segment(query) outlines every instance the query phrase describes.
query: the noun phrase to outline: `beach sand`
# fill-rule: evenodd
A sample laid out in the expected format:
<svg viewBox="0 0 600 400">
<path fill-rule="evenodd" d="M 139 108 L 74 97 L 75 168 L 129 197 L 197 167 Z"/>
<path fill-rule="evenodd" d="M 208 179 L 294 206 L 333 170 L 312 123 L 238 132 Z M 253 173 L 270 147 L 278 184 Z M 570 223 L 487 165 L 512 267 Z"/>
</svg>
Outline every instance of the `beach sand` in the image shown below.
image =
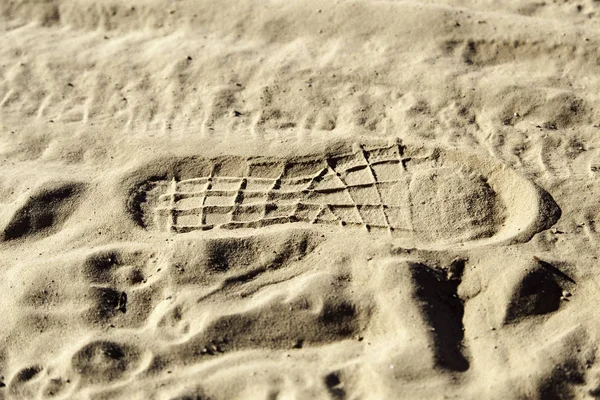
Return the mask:
<svg viewBox="0 0 600 400">
<path fill-rule="evenodd" d="M 597 219 L 600 215 L 600 3 L 596 1 L 453 1 L 331 0 L 311 1 L 3 0 L 0 11 L 0 399 L 600 399 L 598 352 L 600 287 Z"/>
</svg>

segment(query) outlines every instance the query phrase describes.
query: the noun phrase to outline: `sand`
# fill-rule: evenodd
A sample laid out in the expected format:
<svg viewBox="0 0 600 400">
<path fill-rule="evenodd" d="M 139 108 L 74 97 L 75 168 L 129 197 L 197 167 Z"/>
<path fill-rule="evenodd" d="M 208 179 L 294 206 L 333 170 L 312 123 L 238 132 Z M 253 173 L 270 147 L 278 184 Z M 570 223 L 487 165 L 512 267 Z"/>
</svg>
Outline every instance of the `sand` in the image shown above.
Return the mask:
<svg viewBox="0 0 600 400">
<path fill-rule="evenodd" d="M 600 182 L 600 30 L 598 1 L 441 1 L 341 0 L 312 1 L 3 0 L 0 11 L 0 399 L 600 399 L 598 233 Z"/>
</svg>

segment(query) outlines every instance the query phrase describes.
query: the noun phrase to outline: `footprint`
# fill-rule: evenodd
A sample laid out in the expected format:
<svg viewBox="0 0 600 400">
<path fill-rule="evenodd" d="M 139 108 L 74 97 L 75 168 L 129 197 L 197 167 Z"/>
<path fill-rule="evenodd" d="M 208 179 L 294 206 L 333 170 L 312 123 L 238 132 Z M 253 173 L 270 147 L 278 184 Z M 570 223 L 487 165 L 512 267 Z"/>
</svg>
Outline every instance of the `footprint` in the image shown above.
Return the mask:
<svg viewBox="0 0 600 400">
<path fill-rule="evenodd" d="M 293 279 L 300 273 L 303 260 L 311 254 L 318 242 L 314 235 L 304 230 L 290 230 L 284 233 L 267 233 L 238 237 L 228 237 L 199 239 L 195 237 L 180 237 L 173 241 L 172 250 L 165 263 L 166 277 L 171 284 L 170 292 L 175 294 L 176 300 L 167 299 L 156 308 L 153 316 L 157 321 L 157 335 L 168 341 L 181 340 L 196 329 L 199 319 L 191 317 L 203 304 L 215 302 L 222 303 L 230 301 L 237 303 L 240 298 L 245 298 L 263 290 Z"/>
<path fill-rule="evenodd" d="M 36 384 L 40 375 L 44 368 L 38 365 L 33 365 L 35 366 L 26 367 L 20 370 L 11 380 L 8 386 L 8 389 L 11 396 L 15 398 L 31 398 L 35 396 L 35 393 L 38 389 L 38 385 Z"/>
<path fill-rule="evenodd" d="M 361 333 L 369 318 L 368 313 L 361 309 L 350 300 L 340 295 L 341 299 L 331 298 L 324 299 L 324 305 L 316 313 L 312 310 L 293 310 L 291 313 L 289 304 L 273 302 L 264 307 L 235 314 L 220 316 L 210 323 L 202 334 L 190 342 L 197 344 L 205 343 L 206 353 L 213 345 L 215 353 L 255 348 L 286 349 L 301 348 L 305 346 L 316 346 L 335 342 L 354 337 Z"/>
<path fill-rule="evenodd" d="M 145 323 L 155 304 L 159 301 L 161 289 L 157 281 L 160 269 L 156 264 L 157 260 L 154 254 L 145 249 L 141 249 L 134 246 L 117 246 L 93 252 L 87 256 L 81 267 L 84 277 L 89 284 L 89 288 L 86 296 L 90 302 L 90 307 L 86 313 L 85 318 L 92 323 L 115 324 L 120 327 L 139 327 Z"/>
<path fill-rule="evenodd" d="M 170 273 L 173 282 L 179 286 L 192 285 L 196 287 L 200 285 L 210 286 L 220 283 L 224 288 L 244 284 L 282 268 L 288 267 L 295 262 L 301 260 L 311 253 L 317 244 L 317 239 L 309 232 L 292 230 L 283 234 L 267 234 L 239 237 L 208 238 L 207 240 L 183 239 L 175 241 L 173 248 Z"/>
<path fill-rule="evenodd" d="M 130 211 L 139 224 L 148 229 L 177 233 L 216 229 L 259 228 L 277 224 L 304 223 L 338 225 L 345 229 L 353 227 L 370 232 L 379 232 L 412 241 L 416 246 L 437 248 L 460 244 L 482 245 L 491 243 L 527 241 L 536 233 L 553 225 L 560 216 L 560 209 L 548 194 L 509 168 L 488 158 L 440 149 L 427 150 L 405 147 L 398 141 L 388 145 L 372 147 L 355 146 L 353 152 L 341 152 L 328 156 L 289 159 L 224 157 L 213 159 L 188 159 L 176 161 L 157 178 L 143 179 L 132 192 L 129 204 Z"/>
<path fill-rule="evenodd" d="M 398 339 L 387 354 L 390 364 L 402 363 L 407 370 L 441 370 L 462 373 L 470 368 L 468 343 L 465 339 L 464 312 L 464 301 L 458 294 L 466 261 L 458 257 L 452 261 L 445 254 L 436 260 L 432 259 L 425 261 L 424 256 L 415 254 L 415 258 L 393 258 L 376 260 L 368 267 L 375 271 L 361 278 L 366 284 L 371 285 L 371 291 L 375 293 L 377 316 L 373 321 L 372 331 L 378 333 L 371 340 L 386 347 L 391 334 Z"/>
<path fill-rule="evenodd" d="M 531 316 L 548 314 L 558 310 L 563 298 L 563 289 L 554 273 L 536 262 L 524 275 L 515 287 L 505 312 L 504 323 L 507 324 L 519 321 Z"/>
<path fill-rule="evenodd" d="M 439 366 L 454 371 L 465 372 L 469 367 L 469 362 L 462 353 L 464 333 L 463 318 L 464 312 L 463 301 L 458 297 L 457 292 L 458 287 L 461 282 L 460 278 L 464 269 L 464 260 L 456 260 L 450 267 L 446 273 L 419 263 L 413 263 L 409 265 L 415 287 L 415 297 L 419 300 L 423 315 L 423 318 L 434 331 L 433 340 L 435 355 Z"/>
<path fill-rule="evenodd" d="M 89 384 L 94 384 L 105 383 L 123 379 L 139 366 L 141 358 L 141 352 L 135 347 L 110 341 L 98 340 L 87 344 L 74 354 L 71 360 L 71 365 L 73 369 L 81 378 L 84 383 Z"/>
<path fill-rule="evenodd" d="M 586 384 L 593 383 L 591 378 L 598 372 L 594 371 L 597 358 L 597 342 L 580 326 L 575 326 L 553 337 L 541 344 L 534 358 L 535 364 L 531 370 L 535 372 L 535 382 L 536 398 L 547 399 L 565 399 L 584 398 Z M 592 388 L 587 394 L 595 398 Z"/>
<path fill-rule="evenodd" d="M 169 318 L 161 321 L 160 331 L 165 332 L 166 325 L 170 322 L 180 326 L 187 320 L 191 326 L 185 335 L 180 335 L 178 341 L 172 341 L 171 353 L 163 355 L 187 364 L 199 362 L 206 358 L 211 358 L 248 350 L 259 349 L 298 351 L 336 343 L 354 338 L 363 333 L 369 324 L 371 317 L 370 303 L 353 298 L 353 285 L 343 276 L 320 273 L 315 273 L 307 277 L 274 285 L 268 285 L 263 292 L 254 294 L 254 301 L 241 307 L 234 302 L 212 304 L 208 302 L 193 304 L 189 302 L 183 307 L 176 308 Z M 194 320 L 197 310 L 202 310 L 204 320 L 200 325 Z M 290 288 L 295 288 L 297 293 L 291 293 Z M 177 339 L 176 334 L 171 334 L 171 338 Z M 164 339 L 169 337 L 163 334 Z"/>
<path fill-rule="evenodd" d="M 16 210 L 2 233 L 2 240 L 7 241 L 28 237 L 35 235 L 47 234 L 56 232 L 73 212 L 84 189 L 84 184 L 80 183 L 61 183 L 59 184 L 49 184 L 38 189 L 25 201 L 23 205 Z"/>
</svg>

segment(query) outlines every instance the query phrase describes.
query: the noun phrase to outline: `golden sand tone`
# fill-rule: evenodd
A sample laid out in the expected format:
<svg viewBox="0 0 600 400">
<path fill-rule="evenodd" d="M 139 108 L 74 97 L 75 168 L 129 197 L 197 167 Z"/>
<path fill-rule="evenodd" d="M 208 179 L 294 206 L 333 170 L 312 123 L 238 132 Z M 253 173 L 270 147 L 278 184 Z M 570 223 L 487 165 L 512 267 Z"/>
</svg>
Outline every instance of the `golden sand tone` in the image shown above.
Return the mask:
<svg viewBox="0 0 600 400">
<path fill-rule="evenodd" d="M 328 0 L 312 1 L 2 0 L 0 8 L 0 399 L 241 399 L 600 399 L 599 335 L 600 331 L 600 235 L 595 221 L 600 217 L 600 5 L 599 1 L 457 1 Z"/>
</svg>

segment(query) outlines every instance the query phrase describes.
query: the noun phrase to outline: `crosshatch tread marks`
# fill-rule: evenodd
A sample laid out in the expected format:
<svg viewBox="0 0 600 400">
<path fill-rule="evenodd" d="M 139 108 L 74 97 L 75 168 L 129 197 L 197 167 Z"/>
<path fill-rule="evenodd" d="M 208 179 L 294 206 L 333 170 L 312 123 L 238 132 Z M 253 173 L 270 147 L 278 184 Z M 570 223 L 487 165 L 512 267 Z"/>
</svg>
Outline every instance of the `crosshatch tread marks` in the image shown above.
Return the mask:
<svg viewBox="0 0 600 400">
<path fill-rule="evenodd" d="M 158 179 L 143 181 L 132 196 L 132 213 L 144 228 L 174 233 L 218 229 L 256 228 L 298 222 L 354 227 L 367 232 L 384 233 L 422 243 L 445 244 L 492 238 L 503 228 L 501 239 L 509 239 L 526 228 L 524 236 L 537 227 L 512 226 L 522 224 L 514 218 L 507 222 L 507 206 L 503 199 L 509 199 L 511 207 L 519 207 L 515 200 L 505 195 L 506 185 L 519 177 L 474 156 L 463 159 L 461 155 L 434 148 L 405 148 L 398 140 L 386 146 L 371 147 L 354 145 L 352 151 L 332 153 L 328 156 L 309 156 L 290 159 L 261 157 L 247 158 L 230 156 L 211 159 L 193 158 L 176 161 L 171 172 Z M 524 180 L 515 182 L 525 187 L 527 201 L 539 201 L 535 186 Z M 534 207 L 527 212 L 533 217 L 539 211 L 535 203 L 529 203 Z M 489 183 L 487 174 L 492 174 L 494 181 Z"/>
<path fill-rule="evenodd" d="M 162 230 L 174 232 L 187 232 L 195 230 L 206 230 L 218 227 L 226 229 L 259 227 L 282 223 L 303 221 L 311 223 L 359 226 L 366 230 L 411 231 L 408 191 L 410 176 L 406 169 L 402 145 L 396 144 L 391 146 L 369 149 L 357 147 L 354 152 L 322 159 L 307 159 L 291 162 L 264 160 L 248 160 L 247 176 L 216 176 L 212 173 L 205 177 L 155 182 L 155 186 L 160 194 L 154 211 L 156 225 Z"/>
</svg>

